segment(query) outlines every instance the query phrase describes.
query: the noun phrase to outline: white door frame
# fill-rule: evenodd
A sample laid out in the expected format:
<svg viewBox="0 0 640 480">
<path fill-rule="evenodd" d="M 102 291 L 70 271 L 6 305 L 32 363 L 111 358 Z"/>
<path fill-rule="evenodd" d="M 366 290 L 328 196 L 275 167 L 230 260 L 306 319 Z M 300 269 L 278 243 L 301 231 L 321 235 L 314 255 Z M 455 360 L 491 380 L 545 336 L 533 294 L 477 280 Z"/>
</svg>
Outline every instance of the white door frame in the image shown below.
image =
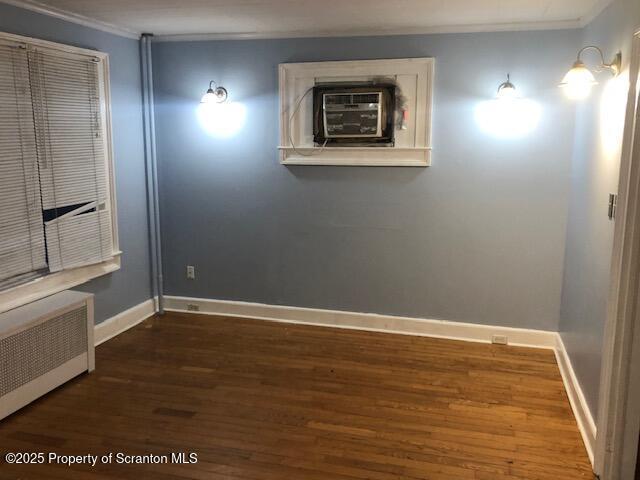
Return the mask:
<svg viewBox="0 0 640 480">
<path fill-rule="evenodd" d="M 604 337 L 598 415 L 598 423 L 595 454 L 595 470 L 602 480 L 625 480 L 634 478 L 640 423 L 640 99 L 638 93 L 640 85 L 640 31 L 634 37 L 629 75 L 630 85 L 620 168 L 619 193 L 614 234 L 608 311 Z"/>
</svg>

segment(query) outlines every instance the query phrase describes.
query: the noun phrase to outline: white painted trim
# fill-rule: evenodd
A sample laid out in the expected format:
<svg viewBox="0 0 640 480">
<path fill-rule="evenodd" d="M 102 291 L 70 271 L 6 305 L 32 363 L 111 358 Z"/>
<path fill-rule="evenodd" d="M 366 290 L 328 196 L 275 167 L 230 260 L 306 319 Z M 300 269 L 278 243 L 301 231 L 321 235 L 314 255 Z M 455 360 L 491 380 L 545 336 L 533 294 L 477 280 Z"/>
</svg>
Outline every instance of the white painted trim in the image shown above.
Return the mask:
<svg viewBox="0 0 640 480">
<path fill-rule="evenodd" d="M 594 465 L 594 453 L 596 437 L 596 425 L 577 377 L 574 371 L 572 364 L 561 337 L 558 333 L 555 349 L 555 354 L 558 365 L 569 400 L 591 464 Z"/>
<path fill-rule="evenodd" d="M 614 0 L 598 0 L 593 6 L 589 12 L 580 19 L 580 27 L 582 28 L 588 25 L 605 10 L 605 8 L 609 6 Z"/>
<path fill-rule="evenodd" d="M 432 34 L 457 33 L 483 33 L 494 32 L 575 29 L 581 28 L 583 25 L 581 19 L 541 22 L 522 22 L 439 26 L 430 26 L 413 28 L 393 29 L 381 29 L 377 28 L 340 30 L 321 30 L 317 31 L 309 30 L 300 31 L 298 30 L 271 32 L 241 32 L 219 33 L 182 34 L 157 35 L 153 37 L 152 42 L 208 41 L 241 40 L 270 39 L 302 38 L 346 37 L 375 36 L 421 35 Z"/>
<path fill-rule="evenodd" d="M 294 147 L 278 146 L 282 160 L 279 162 L 283 165 L 338 166 L 387 166 L 410 167 L 426 167 L 431 166 L 431 147 L 388 147 L 332 147 L 328 148 L 314 147 Z"/>
<path fill-rule="evenodd" d="M 640 141 L 640 31 L 634 35 L 629 67 L 629 91 L 620 164 L 618 202 L 614 232 L 609 296 L 603 343 L 598 410 L 598 432 L 595 455 L 595 471 L 604 480 L 614 480 L 632 478 L 635 472 L 640 422 L 640 378 L 637 374 L 640 362 Z"/>
<path fill-rule="evenodd" d="M 96 57 L 102 61 L 108 58 L 108 53 L 103 52 L 96 50 L 78 47 L 72 45 L 44 40 L 37 38 L 4 32 L 0 32 L 0 40 L 38 47 L 51 49 L 65 53 L 92 57 Z M 1 2 L 6 0 L 0 0 Z"/>
<path fill-rule="evenodd" d="M 156 303 L 154 299 L 149 299 L 122 312 L 96 325 L 94 331 L 94 341 L 96 346 L 99 345 L 142 322 L 156 313 Z"/>
<path fill-rule="evenodd" d="M 480 33 L 514 31 L 531 31 L 581 28 L 591 23 L 613 0 L 599 0 L 588 13 L 579 19 L 533 22 L 518 22 L 437 26 L 432 26 L 398 29 L 380 29 L 370 28 L 366 29 L 303 31 L 296 30 L 272 32 L 241 32 L 219 33 L 173 34 L 158 35 L 153 37 L 153 42 L 205 41 L 270 39 L 375 36 L 419 35 L 430 34 L 457 33 Z M 112 34 L 133 39 L 139 39 L 142 33 L 138 31 L 95 19 L 63 9 L 44 4 L 35 0 L 0 0 L 0 2 Z"/>
<path fill-rule="evenodd" d="M 64 290 L 67 290 L 84 283 L 90 280 L 115 271 L 119 270 L 121 265 L 120 252 L 117 252 L 113 258 L 107 261 L 97 264 L 84 266 L 45 275 L 37 278 L 27 283 L 4 290 L 0 292 L 0 313 L 4 312 L 54 294 Z"/>
<path fill-rule="evenodd" d="M 120 251 L 117 209 L 117 204 L 115 176 L 115 163 L 114 146 L 112 128 L 112 117 L 109 56 L 106 53 L 101 62 L 100 76 L 101 106 L 100 112 L 103 124 L 103 143 L 105 151 L 105 161 L 106 177 L 108 182 L 108 195 L 107 204 L 110 211 L 112 231 L 112 247 L 114 251 Z"/>
<path fill-rule="evenodd" d="M 237 301 L 219 300 L 172 296 L 165 296 L 165 309 L 169 311 L 251 318 L 278 322 L 291 323 L 412 335 L 490 343 L 492 335 L 507 335 L 509 345 L 554 349 L 556 344 L 556 332 L 465 323 L 443 320 L 438 320 L 333 310 L 275 305 Z M 199 311 L 195 312 L 189 310 L 188 305 L 198 305 Z"/>
<path fill-rule="evenodd" d="M 109 33 L 120 36 L 133 39 L 139 39 L 141 33 L 133 30 L 117 26 L 113 24 L 97 20 L 59 8 L 44 4 L 34 0 L 0 0 L 0 2 L 49 16 L 80 25 Z"/>
<path fill-rule="evenodd" d="M 279 98 L 280 164 L 287 165 L 407 166 L 418 167 L 431 166 L 431 126 L 433 114 L 433 94 L 435 59 L 430 57 L 388 59 L 287 63 L 279 64 Z M 382 147 L 351 147 L 329 146 L 325 148 L 314 147 L 313 140 L 312 124 L 309 120 L 312 108 L 312 96 L 305 97 L 316 84 L 325 82 L 374 80 L 383 79 L 396 83 L 404 96 L 409 114 L 405 129 L 396 131 L 394 145 Z M 297 115 L 292 119 L 294 108 Z"/>
<path fill-rule="evenodd" d="M 529 31 L 571 29 L 582 28 L 592 22 L 613 0 L 599 0 L 588 13 L 579 19 L 533 22 L 518 22 L 437 26 L 432 26 L 398 29 L 382 29 L 370 28 L 366 29 L 305 31 L 293 30 L 273 32 L 246 32 L 179 34 L 171 34 L 153 36 L 153 42 L 208 41 L 298 38 L 349 37 L 362 36 L 386 36 L 455 33 L 480 33 L 514 31 Z M 0 0 L 0 2 L 112 34 L 133 39 L 139 39 L 142 32 L 95 19 L 63 9 L 44 4 L 35 0 Z"/>
</svg>

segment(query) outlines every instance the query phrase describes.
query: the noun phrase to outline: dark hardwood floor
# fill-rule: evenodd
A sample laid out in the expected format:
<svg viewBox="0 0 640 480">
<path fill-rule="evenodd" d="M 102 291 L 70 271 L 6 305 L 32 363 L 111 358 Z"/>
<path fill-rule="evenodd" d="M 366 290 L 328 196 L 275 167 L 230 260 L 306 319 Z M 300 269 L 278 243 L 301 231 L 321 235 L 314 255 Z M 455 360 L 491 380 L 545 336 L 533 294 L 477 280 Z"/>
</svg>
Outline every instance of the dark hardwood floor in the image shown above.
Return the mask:
<svg viewBox="0 0 640 480">
<path fill-rule="evenodd" d="M 294 325 L 246 319 L 170 314 L 147 321 L 97 348 L 95 372 L 79 377 L 0 423 L 0 452 L 37 452 L 76 455 L 90 454 L 169 455 L 173 452 L 197 453 L 197 464 L 129 464 L 65 465 L 9 465 L 0 459 L 0 479 L 133 479 L 176 480 L 180 479 L 329 480 L 472 479 L 476 480 L 591 479 L 593 475 L 551 351 L 339 329 Z"/>
</svg>

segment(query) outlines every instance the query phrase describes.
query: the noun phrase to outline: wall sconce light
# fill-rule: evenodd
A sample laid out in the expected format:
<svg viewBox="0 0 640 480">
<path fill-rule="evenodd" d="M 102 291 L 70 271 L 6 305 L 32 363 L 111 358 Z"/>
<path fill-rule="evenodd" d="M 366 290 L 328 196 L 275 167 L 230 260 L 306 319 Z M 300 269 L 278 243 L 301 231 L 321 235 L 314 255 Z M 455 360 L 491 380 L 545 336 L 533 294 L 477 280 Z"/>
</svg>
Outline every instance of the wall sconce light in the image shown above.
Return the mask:
<svg viewBox="0 0 640 480">
<path fill-rule="evenodd" d="M 227 90 L 223 87 L 217 85 L 215 81 L 211 80 L 209 84 L 209 87 L 207 91 L 203 96 L 201 100 L 201 103 L 205 104 L 222 103 L 226 101 L 228 96 Z"/>
<path fill-rule="evenodd" d="M 223 87 L 217 85 L 215 81 L 210 81 L 208 90 L 202 97 L 201 101 L 196 110 L 199 122 L 204 131 L 214 137 L 220 138 L 231 137 L 241 130 L 244 125 L 246 116 L 246 110 L 243 104 L 232 101 L 228 101 L 228 91 Z"/>
<path fill-rule="evenodd" d="M 507 81 L 500 84 L 498 88 L 496 97 L 479 103 L 476 107 L 475 114 L 476 121 L 481 129 L 486 133 L 494 137 L 502 139 L 513 139 L 525 136 L 535 129 L 541 116 L 541 108 L 536 102 L 520 97 L 517 93 L 515 85 L 509 80 L 511 75 L 507 74 Z"/>
<path fill-rule="evenodd" d="M 605 63 L 604 55 L 602 51 L 599 47 L 590 45 L 582 48 L 578 53 L 577 59 L 571 68 L 564 77 L 559 86 L 565 90 L 566 96 L 573 100 L 580 100 L 586 98 L 589 94 L 593 86 L 598 83 L 593 74 L 581 59 L 581 54 L 588 49 L 595 49 L 599 54 L 601 59 L 601 63 L 596 69 L 597 72 L 604 70 L 608 70 L 612 73 L 614 77 L 620 73 L 622 64 L 622 56 L 619 51 L 610 63 Z"/>
<path fill-rule="evenodd" d="M 507 81 L 503 83 L 498 87 L 497 94 L 497 98 L 502 100 L 505 99 L 512 99 L 516 98 L 516 88 L 514 84 L 510 82 L 510 74 L 507 74 Z"/>
</svg>

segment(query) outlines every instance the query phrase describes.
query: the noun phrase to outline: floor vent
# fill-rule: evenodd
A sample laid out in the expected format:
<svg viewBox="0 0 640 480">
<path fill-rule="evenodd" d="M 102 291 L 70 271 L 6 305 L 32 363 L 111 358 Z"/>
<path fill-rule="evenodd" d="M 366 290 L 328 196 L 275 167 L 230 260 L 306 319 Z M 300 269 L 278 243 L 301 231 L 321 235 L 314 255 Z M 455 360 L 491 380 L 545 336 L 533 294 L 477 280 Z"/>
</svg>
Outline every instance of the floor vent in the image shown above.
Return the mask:
<svg viewBox="0 0 640 480">
<path fill-rule="evenodd" d="M 81 373 L 94 370 L 93 317 L 93 295 L 85 293 L 66 291 L 0 314 L 0 420 L 44 394 Z"/>
</svg>

